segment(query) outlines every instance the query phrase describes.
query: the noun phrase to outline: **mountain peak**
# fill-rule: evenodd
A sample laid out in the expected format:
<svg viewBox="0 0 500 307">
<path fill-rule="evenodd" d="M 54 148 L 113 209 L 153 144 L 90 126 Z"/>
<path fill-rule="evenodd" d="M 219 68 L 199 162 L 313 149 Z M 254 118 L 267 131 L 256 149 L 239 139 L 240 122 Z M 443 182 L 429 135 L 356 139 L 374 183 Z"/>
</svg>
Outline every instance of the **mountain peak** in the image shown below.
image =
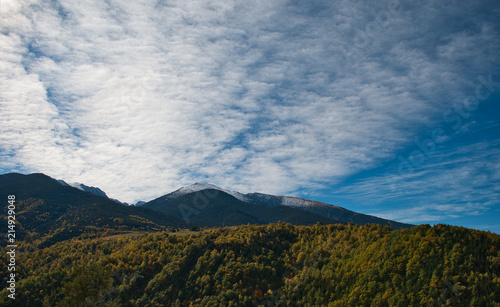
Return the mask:
<svg viewBox="0 0 500 307">
<path fill-rule="evenodd" d="M 232 196 L 239 201 L 232 204 L 228 204 L 226 198 L 216 198 L 222 195 L 210 197 L 210 202 L 214 205 L 222 206 L 226 205 L 225 211 L 232 214 L 241 210 L 250 210 L 246 213 L 256 218 L 253 222 L 267 220 L 266 212 L 263 217 L 259 209 L 288 218 L 299 212 L 308 216 L 303 219 L 299 218 L 291 220 L 302 223 L 310 218 L 313 218 L 312 213 L 318 221 L 322 220 L 329 223 L 346 223 L 351 222 L 361 225 L 372 223 L 391 226 L 395 228 L 408 228 L 413 226 L 364 214 L 354 212 L 344 208 L 329 204 L 297 197 L 289 196 L 278 196 L 260 193 L 250 193 L 244 194 L 239 192 L 227 190 L 211 184 L 197 182 L 193 184 L 179 189 L 149 202 L 144 205 L 145 207 L 174 214 L 180 217 L 185 217 L 179 215 L 180 210 L 178 199 L 185 196 L 192 197 L 192 200 L 183 200 L 194 204 L 199 201 L 197 193 L 206 190 L 216 190 Z M 219 217 L 213 219 L 221 223 L 221 209 L 217 209 L 219 213 L 215 214 Z M 203 219 L 197 221 L 202 225 Z M 231 219 L 230 214 L 225 217 Z M 287 217 L 286 214 L 292 214 Z"/>
<path fill-rule="evenodd" d="M 241 193 L 224 189 L 212 184 L 197 182 L 188 186 L 182 187 L 175 191 L 163 196 L 166 199 L 171 199 L 179 197 L 188 194 L 206 190 L 217 190 L 225 193 L 231 195 L 239 200 L 246 201 L 247 199 L 245 195 Z"/>
<path fill-rule="evenodd" d="M 91 186 L 87 186 L 83 184 L 76 182 L 68 183 L 62 180 L 57 180 L 57 182 L 64 186 L 67 186 L 72 187 L 78 189 L 82 191 L 89 192 L 95 195 L 107 198 L 109 198 L 104 191 L 103 191 L 99 188 Z"/>
<path fill-rule="evenodd" d="M 209 183 L 205 183 L 197 182 L 189 186 L 181 188 L 184 189 L 199 190 L 212 189 L 219 190 L 223 190 L 223 189 L 219 187 Z"/>
<path fill-rule="evenodd" d="M 185 187 L 181 187 L 181 188 L 171 193 L 171 195 L 175 193 L 175 197 L 186 194 L 191 193 L 193 193 L 209 189 L 217 190 L 221 191 L 225 191 L 225 190 L 219 187 L 212 184 L 197 182 L 193 184 Z"/>
</svg>

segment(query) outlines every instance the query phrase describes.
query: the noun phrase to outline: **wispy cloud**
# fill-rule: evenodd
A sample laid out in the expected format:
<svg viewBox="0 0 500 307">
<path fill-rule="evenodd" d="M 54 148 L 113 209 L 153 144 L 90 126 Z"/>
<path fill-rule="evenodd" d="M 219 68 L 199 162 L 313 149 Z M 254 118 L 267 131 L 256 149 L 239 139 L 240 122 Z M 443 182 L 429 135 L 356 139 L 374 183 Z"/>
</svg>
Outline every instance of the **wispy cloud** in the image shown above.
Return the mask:
<svg viewBox="0 0 500 307">
<path fill-rule="evenodd" d="M 479 142 L 465 146 L 443 146 L 427 157 L 426 163 L 415 169 L 413 173 L 402 176 L 394 176 L 394 172 L 389 172 L 375 176 L 368 177 L 350 185 L 336 190 L 337 195 L 368 206 L 364 209 L 375 215 L 412 223 L 427 222 L 486 214 L 498 205 L 500 198 L 500 151 L 498 141 L 489 143 Z"/>
<path fill-rule="evenodd" d="M 499 47 L 498 5 L 488 1 L 473 3 L 398 2 L 389 22 L 370 28 L 377 14 L 387 9 L 388 2 L 377 4 L 361 1 L 314 2 L 260 1 L 251 4 L 243 1 L 173 1 L 108 1 L 95 3 L 68 1 L 2 1 L 0 72 L 0 140 L 1 170 L 8 171 L 43 172 L 55 177 L 101 187 L 111 196 L 130 202 L 140 198 L 149 199 L 195 181 L 207 181 L 244 192 L 291 193 L 299 189 L 325 187 L 360 171 L 371 168 L 390 158 L 421 129 L 435 123 L 443 109 L 451 106 L 457 98 L 472 90 L 476 74 L 492 72 L 498 64 Z M 355 37 L 360 33 L 368 33 L 370 41 L 366 48 L 356 47 Z"/>
</svg>

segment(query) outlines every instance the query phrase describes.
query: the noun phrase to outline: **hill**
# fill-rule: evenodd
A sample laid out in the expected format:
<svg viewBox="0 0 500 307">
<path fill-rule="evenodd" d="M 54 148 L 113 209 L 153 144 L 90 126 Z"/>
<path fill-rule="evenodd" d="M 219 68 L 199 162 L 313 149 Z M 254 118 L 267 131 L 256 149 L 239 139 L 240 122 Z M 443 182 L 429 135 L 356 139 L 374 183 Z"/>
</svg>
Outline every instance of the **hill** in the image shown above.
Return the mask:
<svg viewBox="0 0 500 307">
<path fill-rule="evenodd" d="M 103 228 L 129 230 L 163 230 L 169 227 L 183 227 L 185 224 L 181 219 L 153 211 L 146 208 L 125 206 L 106 198 L 73 187 L 61 185 L 58 181 L 43 174 L 23 175 L 19 174 L 0 175 L 0 199 L 7 200 L 8 195 L 16 195 L 16 224 L 18 236 L 22 239 L 27 236 L 40 241 L 41 246 L 49 245 L 59 241 L 73 237 L 85 232 L 91 232 L 96 229 L 102 230 Z M 6 210 L 6 206 L 2 206 L 2 212 Z"/>
<path fill-rule="evenodd" d="M 396 230 L 381 225 L 328 225 L 298 226 L 280 223 L 261 226 L 255 225 L 209 229 L 181 236 L 176 233 L 162 232 L 134 237 L 121 236 L 95 239 L 74 238 L 31 253 L 19 253 L 18 258 L 20 279 L 16 286 L 17 295 L 15 303 L 7 298 L 5 274 L 0 287 L 0 305 L 7 306 L 266 306 L 500 306 L 500 236 L 492 233 L 445 225 L 421 225 L 410 229 Z M 6 257 L 1 258 L 2 271 L 6 271 Z"/>
</svg>

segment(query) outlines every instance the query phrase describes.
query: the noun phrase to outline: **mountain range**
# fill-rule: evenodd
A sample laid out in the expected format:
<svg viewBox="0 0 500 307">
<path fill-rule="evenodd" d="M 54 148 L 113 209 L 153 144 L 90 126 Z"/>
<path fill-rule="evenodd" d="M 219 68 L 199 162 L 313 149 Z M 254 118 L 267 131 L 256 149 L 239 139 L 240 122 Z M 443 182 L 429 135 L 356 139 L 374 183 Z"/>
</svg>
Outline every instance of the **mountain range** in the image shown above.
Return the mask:
<svg viewBox="0 0 500 307">
<path fill-rule="evenodd" d="M 83 191 L 91 193 L 95 195 L 107 198 L 121 204 L 129 206 L 139 206 L 146 203 L 147 202 L 141 201 L 136 202 L 138 203 L 132 204 L 131 204 L 117 200 L 118 199 L 109 198 L 106 193 L 99 188 L 98 187 L 88 186 L 78 182 L 68 183 L 62 180 L 57 180 L 61 185 L 73 187 Z"/>
<path fill-rule="evenodd" d="M 318 222 L 331 224 L 336 223 L 352 223 L 360 225 L 364 225 L 369 223 L 390 226 L 396 229 L 412 227 L 412 225 L 397 222 L 354 212 L 341 207 L 306 199 L 288 196 L 278 196 L 259 193 L 250 193 L 244 194 L 223 189 L 211 184 L 196 183 L 188 187 L 184 187 L 146 203 L 143 207 L 170 214 L 183 219 L 187 222 L 200 226 L 221 226 L 221 221 L 227 225 L 232 224 L 236 225 L 243 224 L 265 224 L 280 221 L 295 224 L 312 224 Z"/>
<path fill-rule="evenodd" d="M 447 225 L 408 225 L 350 211 L 340 207 L 296 197 L 229 191 L 210 184 L 197 183 L 177 190 L 139 206 L 127 206 L 110 199 L 100 188 L 62 182 L 42 174 L 0 174 L 0 199 L 4 200 L 0 210 L 7 215 L 9 195 L 15 195 L 15 223 L 9 223 L 9 234 L 15 230 L 16 281 L 11 282 L 12 274 L 1 277 L 0 306 L 275 306 L 284 304 L 295 306 L 499 306 L 500 236 L 488 232 Z M 0 265 L 6 271 L 13 261 L 4 260 Z M 2 246 L 1 253 L 12 253 L 12 247 Z M 16 301 L 9 297 L 15 283 Z"/>
<path fill-rule="evenodd" d="M 291 196 L 278 196 L 260 193 L 249 193 L 245 194 L 235 191 L 226 190 L 212 184 L 197 183 L 184 187 L 148 202 L 140 201 L 134 205 L 141 206 L 173 215 L 197 226 L 220 226 L 222 220 L 222 225 L 259 224 L 263 224 L 281 221 L 296 224 L 312 224 L 317 222 L 328 223 L 342 223 L 351 222 L 359 225 L 376 224 L 390 226 L 396 229 L 412 227 L 412 225 L 397 222 L 351 211 L 341 207 L 324 203 Z M 107 197 L 106 193 L 97 187 L 90 187 L 80 183 L 73 183 L 72 186 L 99 196 Z M 199 207 L 203 207 L 203 214 L 198 217 Z M 117 202 L 128 205 L 115 199 L 111 199 Z M 63 181 L 58 181 L 64 184 L 69 185 Z"/>
<path fill-rule="evenodd" d="M 183 220 L 171 215 L 167 215 L 146 208 L 131 206 L 125 206 L 103 196 L 96 195 L 62 183 L 44 174 L 34 174 L 26 175 L 11 173 L 0 176 L 0 199 L 7 200 L 8 195 L 15 195 L 16 237 L 22 239 L 29 237 L 34 240 L 38 238 L 44 238 L 39 243 L 39 247 L 49 246 L 54 243 L 74 237 L 84 233 L 88 233 L 98 229 L 155 231 L 187 226 Z M 2 211 L 6 214 L 7 206 L 2 206 Z"/>
<path fill-rule="evenodd" d="M 210 184 L 197 183 L 180 189 L 138 206 L 129 206 L 107 197 L 106 193 L 99 188 L 77 183 L 69 184 L 42 174 L 25 175 L 12 173 L 0 176 L 0 199 L 7 199 L 7 195 L 16 195 L 18 226 L 26 233 L 50 234 L 51 241 L 44 244 L 75 236 L 95 227 L 110 229 L 135 230 L 156 230 L 174 228 L 231 226 L 247 224 L 266 224 L 280 221 L 298 225 L 308 225 L 317 223 L 332 224 L 343 224 L 352 223 L 362 225 L 370 223 L 390 226 L 394 228 L 409 228 L 413 226 L 355 212 L 336 206 L 300 198 L 285 196 L 277 196 L 258 193 L 243 194 L 238 192 L 226 190 Z"/>
</svg>

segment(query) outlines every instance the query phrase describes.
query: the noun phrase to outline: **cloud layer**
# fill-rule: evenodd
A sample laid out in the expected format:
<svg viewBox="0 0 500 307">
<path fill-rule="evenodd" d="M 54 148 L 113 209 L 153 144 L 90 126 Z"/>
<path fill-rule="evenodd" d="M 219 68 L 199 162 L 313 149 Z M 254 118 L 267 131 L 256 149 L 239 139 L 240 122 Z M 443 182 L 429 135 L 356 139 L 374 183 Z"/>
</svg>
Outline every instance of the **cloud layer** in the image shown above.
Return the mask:
<svg viewBox="0 0 500 307">
<path fill-rule="evenodd" d="M 417 3 L 393 0 L 378 4 L 365 1 L 314 1 L 303 3 L 296 1 L 208 1 L 109 1 L 100 2 L 74 1 L 1 1 L 0 46 L 0 169 L 4 171 L 43 172 L 54 177 L 101 187 L 110 196 L 125 201 L 147 200 L 196 181 L 207 181 L 226 188 L 248 192 L 256 191 L 282 194 L 330 187 L 352 175 L 390 160 L 422 130 L 443 120 L 440 114 L 474 89 L 477 75 L 499 71 L 498 56 L 500 49 L 499 6 L 494 0 L 470 3 L 421 1 Z"/>
<path fill-rule="evenodd" d="M 437 148 L 435 152 L 426 155 L 423 163 L 410 172 L 399 174 L 395 167 L 384 174 L 364 178 L 346 187 L 341 188 L 336 191 L 337 195 L 366 207 L 372 214 L 386 218 L 411 223 L 427 223 L 448 221 L 469 216 L 493 215 L 493 219 L 497 218 L 498 202 L 500 198 L 500 142 L 496 141 L 491 143 L 481 142 L 462 146 L 458 149 L 453 146 L 442 145 Z"/>
</svg>

